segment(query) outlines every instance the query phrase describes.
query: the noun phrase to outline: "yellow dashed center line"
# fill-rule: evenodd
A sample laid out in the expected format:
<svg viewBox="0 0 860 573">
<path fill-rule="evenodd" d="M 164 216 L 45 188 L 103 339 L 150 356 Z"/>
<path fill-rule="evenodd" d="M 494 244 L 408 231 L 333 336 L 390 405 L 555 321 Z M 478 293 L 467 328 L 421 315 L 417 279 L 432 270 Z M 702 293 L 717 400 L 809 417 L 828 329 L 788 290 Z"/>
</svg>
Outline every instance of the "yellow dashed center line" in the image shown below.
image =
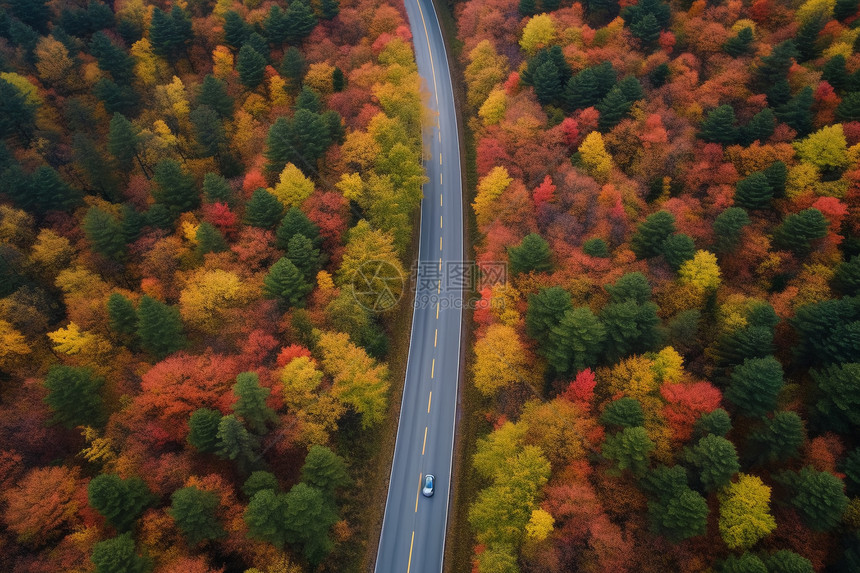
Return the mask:
<svg viewBox="0 0 860 573">
<path fill-rule="evenodd" d="M 435 368 L 435 358 L 433 358 L 431 365 L 431 379 L 434 378 Z"/>
<path fill-rule="evenodd" d="M 432 401 L 432 390 L 429 395 L 428 402 L 428 407 L 427 411 L 429 414 L 430 410 Z"/>
<path fill-rule="evenodd" d="M 436 347 L 438 338 L 438 329 L 435 329 L 434 340 L 434 348 Z"/>
<path fill-rule="evenodd" d="M 428 428 L 428 427 L 425 426 L 425 431 L 423 444 L 422 449 L 422 457 L 425 453 L 427 436 Z"/>
</svg>

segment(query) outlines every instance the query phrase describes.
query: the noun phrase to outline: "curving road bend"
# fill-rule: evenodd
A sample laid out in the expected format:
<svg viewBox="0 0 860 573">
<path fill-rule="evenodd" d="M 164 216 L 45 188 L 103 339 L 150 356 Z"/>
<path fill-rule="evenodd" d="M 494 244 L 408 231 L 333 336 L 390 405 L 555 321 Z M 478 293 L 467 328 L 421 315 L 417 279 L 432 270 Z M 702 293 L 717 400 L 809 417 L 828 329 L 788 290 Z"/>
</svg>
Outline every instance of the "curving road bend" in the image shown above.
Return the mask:
<svg viewBox="0 0 860 573">
<path fill-rule="evenodd" d="M 463 290 L 470 269 L 463 266 L 463 226 L 461 173 L 456 115 L 450 72 L 441 30 L 432 0 L 404 0 L 412 32 L 418 70 L 430 95 L 429 107 L 438 114 L 436 124 L 424 130 L 425 168 L 428 180 L 423 189 L 417 275 L 410 346 L 392 469 L 375 569 L 376 573 L 438 573 L 442 568 L 449 499 L 459 369 Z M 435 496 L 427 498 L 420 494 L 424 474 L 436 476 Z"/>
</svg>

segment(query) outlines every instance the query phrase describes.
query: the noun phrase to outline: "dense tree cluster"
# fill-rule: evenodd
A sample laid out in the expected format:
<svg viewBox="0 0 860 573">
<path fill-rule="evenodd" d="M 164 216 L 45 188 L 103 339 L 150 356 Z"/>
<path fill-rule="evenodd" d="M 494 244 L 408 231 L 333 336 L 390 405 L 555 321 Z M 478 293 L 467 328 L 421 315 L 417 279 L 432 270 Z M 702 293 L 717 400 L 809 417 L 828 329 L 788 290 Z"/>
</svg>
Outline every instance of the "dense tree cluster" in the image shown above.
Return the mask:
<svg viewBox="0 0 860 573">
<path fill-rule="evenodd" d="M 471 549 L 474 571 L 819 571 L 857 568 L 860 457 L 857 453 L 860 343 L 860 48 L 857 0 L 781 2 L 689 2 L 589 0 L 583 2 L 468 0 L 454 4 L 465 84 L 467 123 L 475 153 L 475 260 L 508 262 L 506 279 L 482 290 L 469 380 L 476 389 L 477 448 L 473 460 L 480 479 L 470 504 L 471 546 L 454 549 L 464 555 Z M 484 519 L 490 499 L 513 499 L 485 469 L 490 448 L 500 467 L 534 445 L 552 464 L 542 489 L 516 498 L 523 513 Z M 564 412 L 566 427 L 548 412 Z"/>
<path fill-rule="evenodd" d="M 183 572 L 357 570 L 375 501 L 366 486 L 347 496 L 347 484 L 369 480 L 389 406 L 388 342 L 395 314 L 378 315 L 352 291 L 353 274 L 368 259 L 383 258 L 401 272 L 406 266 L 422 187 L 421 126 L 426 123 L 404 5 L 386 0 L 340 0 L 185 3 L 13 0 L 0 3 L 0 446 L 2 571 Z"/>
</svg>

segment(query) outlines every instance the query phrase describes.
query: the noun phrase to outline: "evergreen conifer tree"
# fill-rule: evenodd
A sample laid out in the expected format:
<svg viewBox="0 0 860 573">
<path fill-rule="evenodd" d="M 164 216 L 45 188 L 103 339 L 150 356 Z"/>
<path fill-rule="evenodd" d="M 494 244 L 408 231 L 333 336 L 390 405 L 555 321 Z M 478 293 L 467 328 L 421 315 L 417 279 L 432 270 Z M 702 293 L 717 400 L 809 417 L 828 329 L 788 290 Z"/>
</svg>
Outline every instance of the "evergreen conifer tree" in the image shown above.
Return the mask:
<svg viewBox="0 0 860 573">
<path fill-rule="evenodd" d="M 273 195 L 263 188 L 259 188 L 253 193 L 251 198 L 246 205 L 244 219 L 245 223 L 255 227 L 265 228 L 267 229 L 271 228 L 280 221 L 283 213 L 283 204 Z"/>
<path fill-rule="evenodd" d="M 283 257 L 273 265 L 264 279 L 264 292 L 267 296 L 278 299 L 288 307 L 301 305 L 305 296 L 312 290 L 313 285 L 307 282 L 298 268 L 287 258 Z"/>
<path fill-rule="evenodd" d="M 138 334 L 142 347 L 160 360 L 172 353 L 184 347 L 186 342 L 178 309 L 176 309 L 144 294 L 138 305 Z"/>
</svg>

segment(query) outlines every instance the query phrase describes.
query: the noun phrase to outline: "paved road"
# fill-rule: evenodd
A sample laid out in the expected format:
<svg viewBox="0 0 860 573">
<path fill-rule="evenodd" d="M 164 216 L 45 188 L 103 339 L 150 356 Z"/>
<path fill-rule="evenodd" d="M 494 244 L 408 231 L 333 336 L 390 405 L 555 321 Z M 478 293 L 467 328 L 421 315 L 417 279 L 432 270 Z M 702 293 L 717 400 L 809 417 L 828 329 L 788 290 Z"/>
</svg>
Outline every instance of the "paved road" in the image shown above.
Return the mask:
<svg viewBox="0 0 860 573">
<path fill-rule="evenodd" d="M 463 268 L 463 218 L 459 142 L 450 73 L 440 27 L 431 0 L 404 0 L 413 36 L 418 69 L 430 94 L 429 106 L 439 114 L 436 125 L 424 131 L 424 145 L 429 154 L 424 166 L 429 180 L 423 190 L 418 271 L 409 355 L 393 464 L 375 571 L 379 573 L 438 573 L 442 567 L 449 500 L 460 351 L 462 285 L 457 270 Z M 419 494 L 424 474 L 436 475 L 435 497 L 426 498 Z"/>
</svg>

